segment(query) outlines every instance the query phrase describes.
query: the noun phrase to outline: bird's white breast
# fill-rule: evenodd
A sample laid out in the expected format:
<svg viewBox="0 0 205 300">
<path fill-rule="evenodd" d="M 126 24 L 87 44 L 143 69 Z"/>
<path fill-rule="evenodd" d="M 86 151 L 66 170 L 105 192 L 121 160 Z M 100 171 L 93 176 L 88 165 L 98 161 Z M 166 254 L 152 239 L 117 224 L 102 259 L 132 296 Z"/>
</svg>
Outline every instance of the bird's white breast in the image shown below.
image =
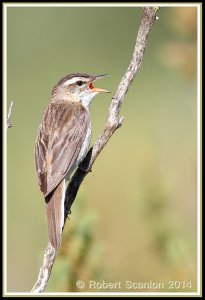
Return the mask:
<svg viewBox="0 0 205 300">
<path fill-rule="evenodd" d="M 88 152 L 91 140 L 92 133 L 92 129 L 91 120 L 89 123 L 87 132 L 81 149 L 80 152 L 76 161 L 76 165 L 78 166 L 82 161 L 84 159 Z"/>
<path fill-rule="evenodd" d="M 70 176 L 74 170 L 75 170 L 85 157 L 87 155 L 89 148 L 91 140 L 92 132 L 92 125 L 90 120 L 88 127 L 86 135 L 80 151 L 78 156 L 74 163 L 71 167 L 69 171 L 67 172 L 66 177 L 66 181 L 70 179 Z"/>
</svg>

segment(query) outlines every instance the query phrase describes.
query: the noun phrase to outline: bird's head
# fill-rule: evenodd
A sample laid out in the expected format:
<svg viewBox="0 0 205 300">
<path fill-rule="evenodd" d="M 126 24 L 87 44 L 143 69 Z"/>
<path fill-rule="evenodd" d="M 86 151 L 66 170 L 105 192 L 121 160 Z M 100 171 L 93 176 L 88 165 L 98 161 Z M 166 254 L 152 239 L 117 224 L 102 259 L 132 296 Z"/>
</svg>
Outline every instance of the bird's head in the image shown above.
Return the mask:
<svg viewBox="0 0 205 300">
<path fill-rule="evenodd" d="M 94 87 L 93 82 L 106 76 L 110 76 L 108 74 L 95 76 L 87 75 L 89 74 L 73 73 L 75 74 L 70 74 L 61 79 L 58 83 L 53 89 L 52 93 L 55 98 L 72 100 L 73 101 L 77 101 L 81 102 L 84 106 L 89 107 L 89 105 L 94 97 L 96 95 L 101 92 L 105 92 L 108 93 L 110 92 L 104 89 Z"/>
</svg>

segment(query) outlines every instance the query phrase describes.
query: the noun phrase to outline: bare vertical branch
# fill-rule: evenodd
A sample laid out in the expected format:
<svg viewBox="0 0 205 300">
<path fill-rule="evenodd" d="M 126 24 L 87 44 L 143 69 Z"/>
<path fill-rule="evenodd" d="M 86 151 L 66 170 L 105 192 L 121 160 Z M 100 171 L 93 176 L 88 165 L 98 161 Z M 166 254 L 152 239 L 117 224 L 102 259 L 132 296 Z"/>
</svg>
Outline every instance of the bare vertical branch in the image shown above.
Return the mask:
<svg viewBox="0 0 205 300">
<path fill-rule="evenodd" d="M 73 176 L 66 190 L 65 209 L 65 222 L 80 186 L 86 176 L 90 171 L 96 159 L 107 143 L 115 131 L 117 129 L 122 125 L 123 117 L 119 118 L 120 109 L 123 101 L 141 65 L 144 55 L 144 53 L 149 33 L 156 18 L 157 7 L 142 7 L 142 20 L 138 32 L 135 46 L 132 58 L 128 67 L 113 97 L 108 111 L 107 122 L 104 130 L 98 138 Z M 56 250 L 49 243 L 45 251 L 43 264 L 40 270 L 38 278 L 31 292 L 36 293 L 43 292 L 49 279 L 49 278 L 56 254 Z"/>
<path fill-rule="evenodd" d="M 54 262 L 56 255 L 56 250 L 52 247 L 53 246 L 49 243 L 44 254 L 44 257 L 43 264 L 40 269 L 37 281 L 32 290 L 31 291 L 31 292 L 35 293 L 39 293 L 43 291 L 44 291 L 45 288 L 50 277 L 50 275 Z"/>
</svg>

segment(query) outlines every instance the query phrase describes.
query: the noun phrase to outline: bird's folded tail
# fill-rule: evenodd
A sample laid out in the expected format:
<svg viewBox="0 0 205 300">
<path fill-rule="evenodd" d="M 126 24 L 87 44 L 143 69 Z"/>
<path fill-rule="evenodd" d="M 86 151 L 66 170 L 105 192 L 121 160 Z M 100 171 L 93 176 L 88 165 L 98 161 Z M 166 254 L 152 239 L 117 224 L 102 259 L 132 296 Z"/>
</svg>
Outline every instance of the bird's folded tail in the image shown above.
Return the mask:
<svg viewBox="0 0 205 300">
<path fill-rule="evenodd" d="M 52 245 L 55 249 L 59 248 L 61 241 L 62 230 L 64 223 L 64 208 L 65 190 L 66 186 L 65 184 L 65 180 L 62 180 L 59 184 L 50 194 L 45 197 L 46 205 L 46 210 L 48 226 L 48 230 L 49 240 Z"/>
</svg>

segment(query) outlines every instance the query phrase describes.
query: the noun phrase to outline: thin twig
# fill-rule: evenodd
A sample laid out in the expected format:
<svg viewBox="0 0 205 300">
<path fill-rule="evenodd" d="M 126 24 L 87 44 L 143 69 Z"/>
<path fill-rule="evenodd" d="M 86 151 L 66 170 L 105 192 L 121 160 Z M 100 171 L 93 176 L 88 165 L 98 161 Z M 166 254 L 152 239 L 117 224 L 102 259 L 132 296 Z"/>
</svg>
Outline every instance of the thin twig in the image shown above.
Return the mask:
<svg viewBox="0 0 205 300">
<path fill-rule="evenodd" d="M 13 100 L 10 105 L 7 117 L 7 129 L 11 127 L 12 127 L 11 121 L 10 121 L 13 104 Z"/>
<path fill-rule="evenodd" d="M 113 134 L 123 123 L 123 117 L 119 118 L 120 109 L 125 96 L 139 69 L 144 56 L 144 52 L 148 37 L 148 34 L 152 27 L 156 18 L 157 7 L 142 7 L 142 18 L 139 30 L 137 36 L 136 42 L 132 58 L 127 70 L 120 83 L 115 94 L 112 99 L 108 112 L 107 122 L 104 130 L 98 138 L 77 170 L 74 174 L 66 190 L 65 207 L 65 223 L 70 210 L 70 209 L 74 201 L 80 186 L 85 177 L 90 171 L 96 159 L 107 143 Z M 56 250 L 49 243 L 45 251 L 43 264 L 40 270 L 38 278 L 31 292 L 36 293 L 43 292 L 49 279 L 49 278 L 56 254 Z"/>
</svg>

